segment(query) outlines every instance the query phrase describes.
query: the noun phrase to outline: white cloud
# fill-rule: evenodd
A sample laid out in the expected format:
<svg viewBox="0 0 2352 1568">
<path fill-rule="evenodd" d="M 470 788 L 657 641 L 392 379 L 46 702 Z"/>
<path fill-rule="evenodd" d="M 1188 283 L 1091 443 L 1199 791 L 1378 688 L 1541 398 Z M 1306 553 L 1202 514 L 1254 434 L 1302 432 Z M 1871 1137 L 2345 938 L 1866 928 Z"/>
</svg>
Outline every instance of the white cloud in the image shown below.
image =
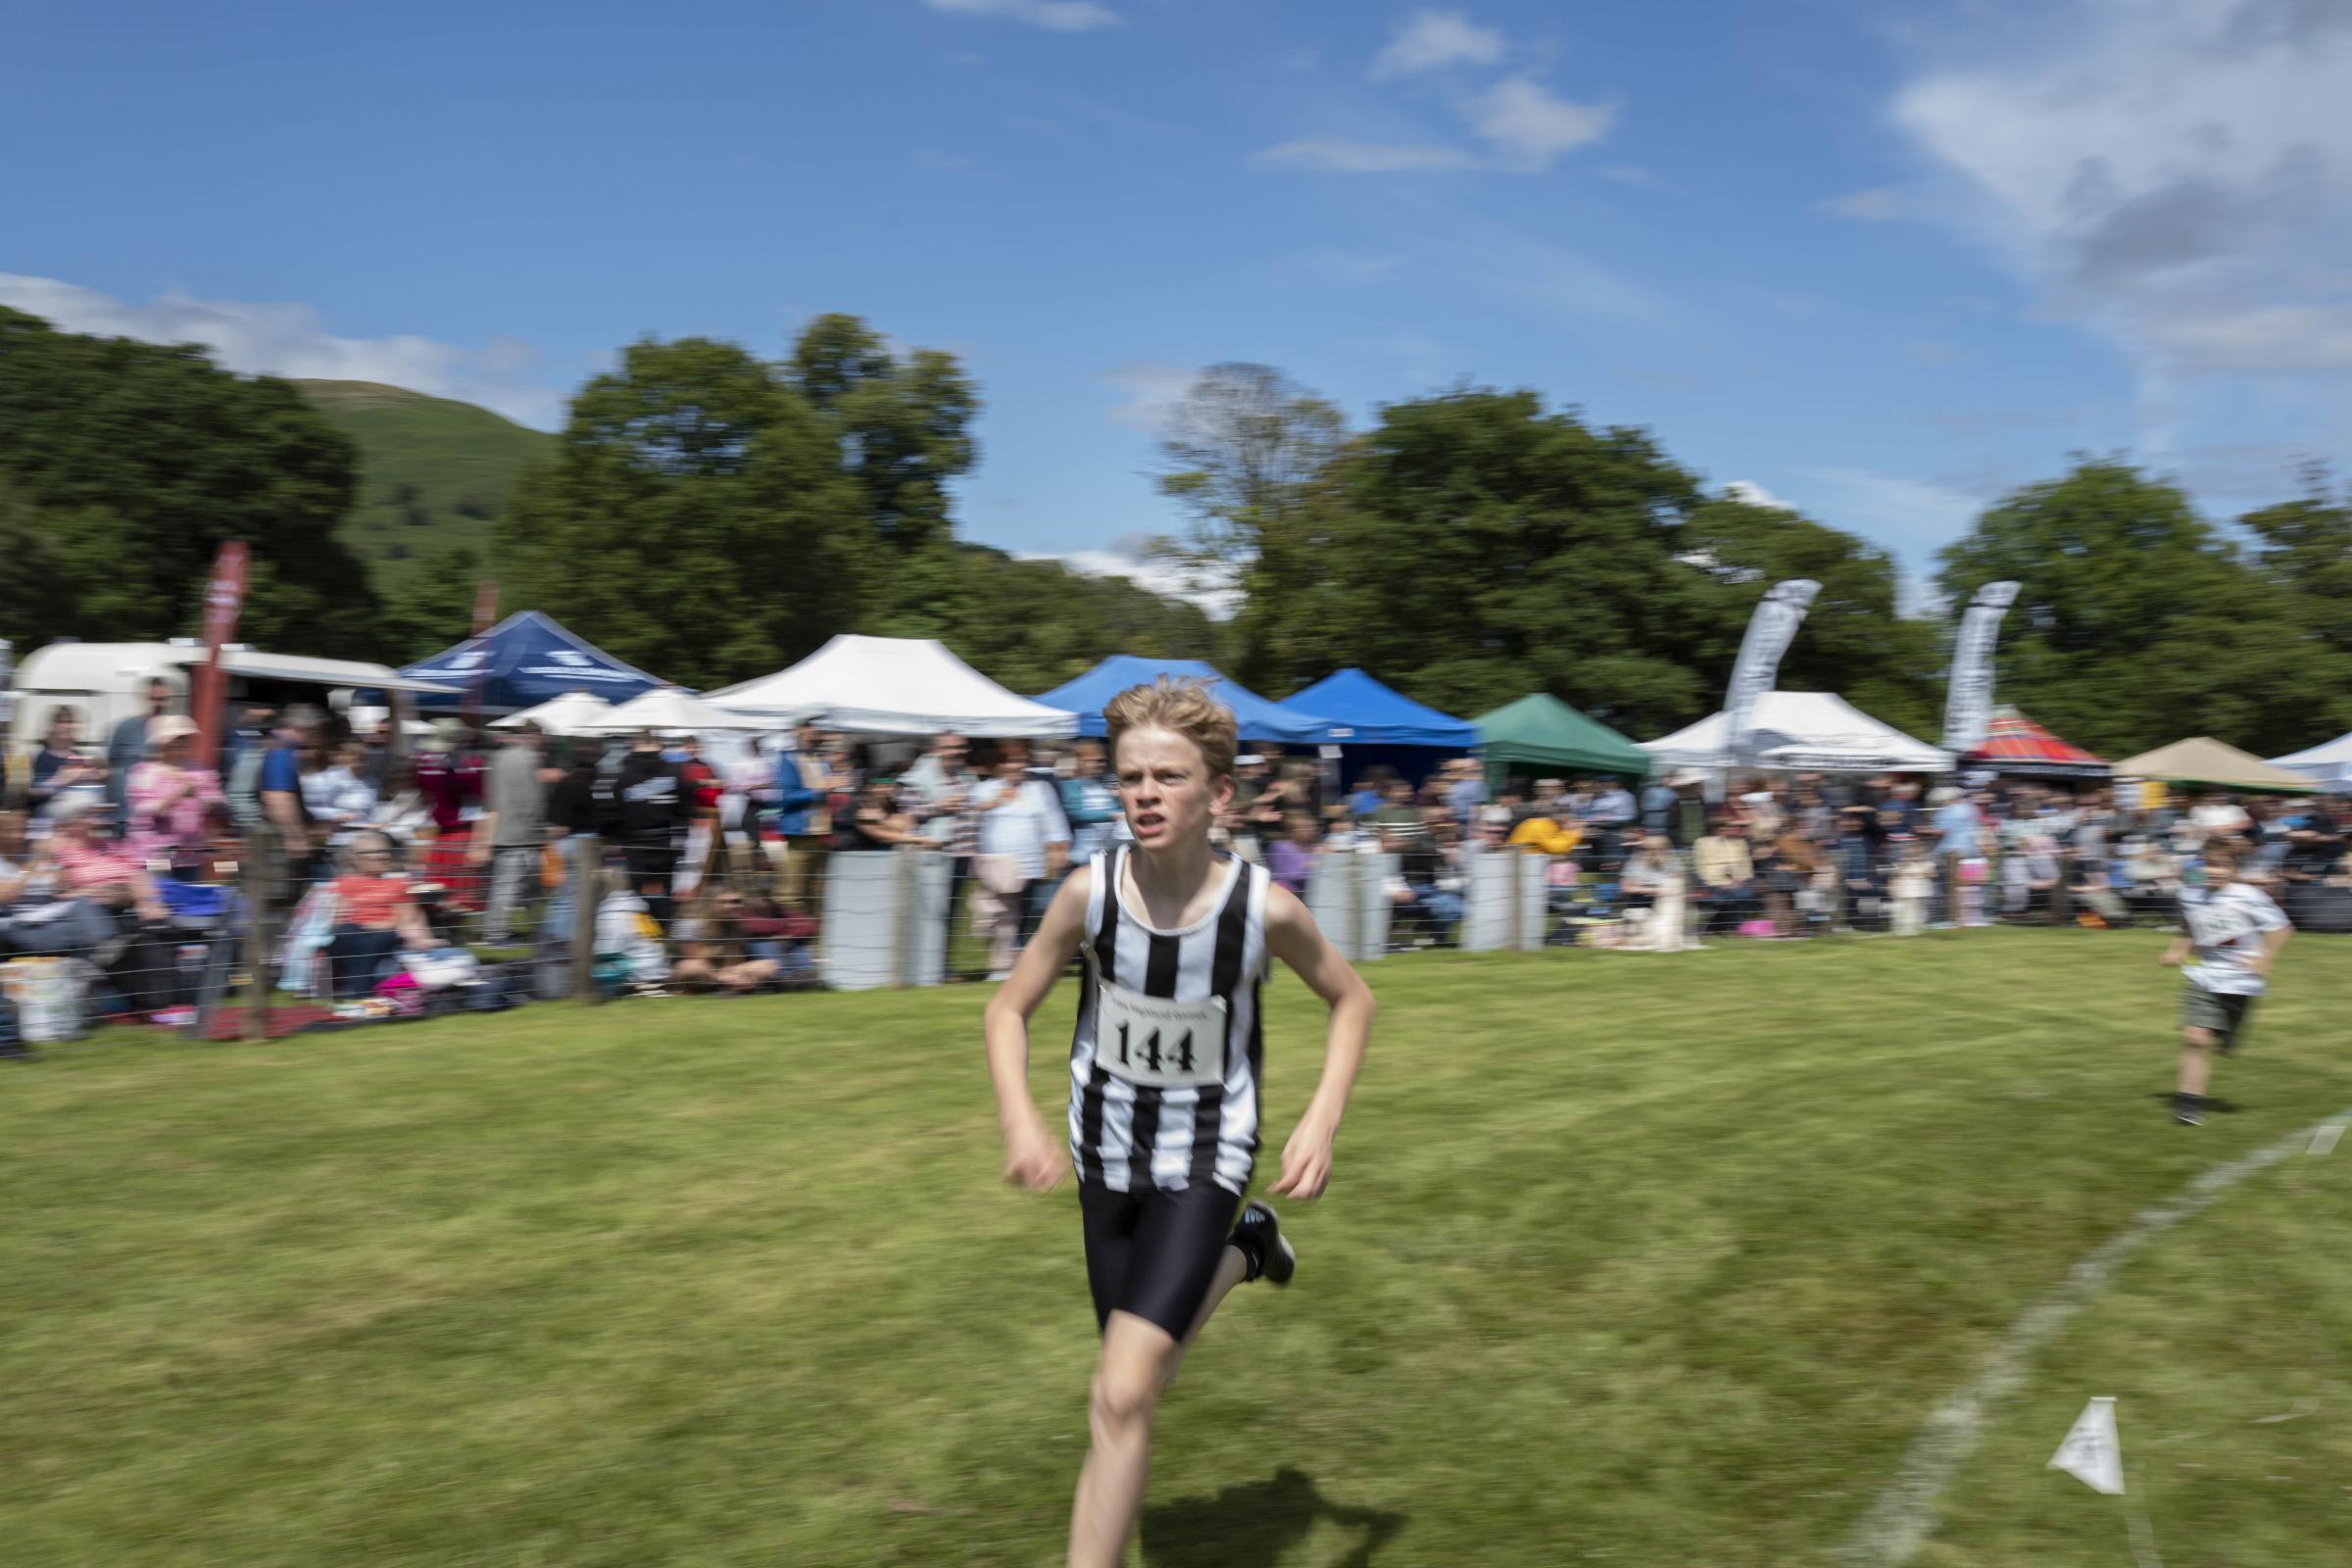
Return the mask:
<svg viewBox="0 0 2352 1568">
<path fill-rule="evenodd" d="M 2095 325 L 2137 355 L 2150 375 L 2352 372 L 2352 298 L 2328 279 L 2352 238 L 2352 6 L 2331 0 L 2070 0 L 2036 14 L 2047 20 L 1968 67 L 1929 72 L 1899 91 L 1890 113 L 1969 198 L 1964 221 L 2043 289 L 2052 312 Z"/>
<path fill-rule="evenodd" d="M 1725 483 L 1724 492 L 1727 499 L 1749 505 L 1780 510 L 1793 510 L 1790 505 L 1759 484 L 1743 480 L 1735 480 Z"/>
<path fill-rule="evenodd" d="M 1415 14 L 1374 60 L 1367 74 L 1375 82 L 1459 64 L 1490 66 L 1499 63 L 1504 51 L 1504 38 L 1500 30 L 1477 25 L 1459 11 L 1425 11 Z"/>
<path fill-rule="evenodd" d="M 1262 170 L 1333 173 L 1378 173 L 1449 171 L 1473 167 L 1478 160 L 1456 149 L 1436 145 L 1367 143 L 1340 137 L 1320 136 L 1300 139 L 1264 149 L 1252 156 L 1251 166 Z"/>
<path fill-rule="evenodd" d="M 1892 187 L 1877 187 L 1824 200 L 1818 204 L 1818 209 L 1833 216 L 1863 221 L 1880 222 L 1894 220 L 1907 215 L 1908 207 L 1901 194 Z"/>
<path fill-rule="evenodd" d="M 1498 83 L 1477 99 L 1470 109 L 1475 131 L 1524 167 L 1540 170 L 1559 156 L 1601 139 L 1608 130 L 1616 114 L 1612 105 L 1582 104 L 1554 96 L 1541 84 L 1526 76 L 1515 76 Z"/>
<path fill-rule="evenodd" d="M 1149 361 L 1130 361 L 1102 372 L 1098 379 L 1120 390 L 1125 398 L 1106 413 L 1109 422 L 1156 436 L 1164 432 L 1170 415 L 1196 385 L 1200 375 L 1200 368 Z"/>
<path fill-rule="evenodd" d="M 482 405 L 534 427 L 553 428 L 561 419 L 565 394 L 531 380 L 543 368 L 540 354 L 528 345 L 503 337 L 475 350 L 408 334 L 383 338 L 349 338 L 328 333 L 315 309 L 301 304 L 206 301 L 172 291 L 144 304 L 126 303 L 95 290 L 48 278 L 0 272 L 0 303 L 24 311 L 67 330 L 169 344 L 202 343 L 230 370 L 291 377 L 373 381 Z"/>
<path fill-rule="evenodd" d="M 1228 619 L 1239 607 L 1243 596 L 1235 590 L 1206 590 L 1198 587 L 1184 569 L 1169 563 L 1144 560 L 1109 550 L 1081 550 L 1063 553 L 1039 552 L 1018 554 L 1015 559 L 1027 561 L 1055 561 L 1086 576 L 1124 576 L 1152 593 L 1196 604 L 1214 619 Z"/>
<path fill-rule="evenodd" d="M 948 14 L 1007 20 L 1056 31 L 1080 31 L 1117 25 L 1121 20 L 1118 14 L 1092 0 L 923 0 L 931 10 Z"/>
</svg>

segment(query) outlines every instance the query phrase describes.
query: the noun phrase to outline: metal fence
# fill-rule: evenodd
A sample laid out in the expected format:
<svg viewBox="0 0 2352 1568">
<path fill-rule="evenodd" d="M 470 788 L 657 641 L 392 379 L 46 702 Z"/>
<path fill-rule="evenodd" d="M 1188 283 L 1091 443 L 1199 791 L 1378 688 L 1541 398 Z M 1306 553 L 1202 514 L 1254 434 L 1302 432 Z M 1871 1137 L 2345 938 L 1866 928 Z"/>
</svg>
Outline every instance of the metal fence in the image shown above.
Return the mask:
<svg viewBox="0 0 2352 1568">
<path fill-rule="evenodd" d="M 133 1021 L 200 1040 L 236 1040 L 536 1003 L 599 1004 L 634 996 L 927 986 L 1000 975 L 1035 928 L 1054 884 L 990 888 L 971 859 L 921 848 L 845 851 L 699 829 L 681 842 L 627 844 L 577 836 L 549 845 L 484 851 L 465 841 L 408 843 L 368 831 L 316 844 L 263 826 L 107 877 L 80 865 L 76 878 L 35 849 L 0 896 L 0 1045 L 69 1038 L 104 1021 Z M 1342 954 L 1357 962 L 1423 948 L 1532 952 L 1558 946 L 1674 946 L 1723 931 L 1789 935 L 1914 928 L 1951 913 L 1956 867 L 1936 867 L 1928 884 L 1905 892 L 1885 865 L 1859 885 L 1831 876 L 1805 887 L 1759 888 L 1742 901 L 1709 898 L 1678 856 L 1672 888 L 1636 890 L 1613 856 L 1561 857 L 1472 843 L 1449 857 L 1403 857 L 1368 848 L 1328 848 L 1316 857 L 1303 895 L 1311 913 Z M 2069 926 L 2084 918 L 2071 858 L 2053 881 L 2020 891 L 1995 872 L 1958 890 L 1982 916 Z M 2096 906 L 2132 921 L 2170 921 L 2171 900 Z"/>
</svg>

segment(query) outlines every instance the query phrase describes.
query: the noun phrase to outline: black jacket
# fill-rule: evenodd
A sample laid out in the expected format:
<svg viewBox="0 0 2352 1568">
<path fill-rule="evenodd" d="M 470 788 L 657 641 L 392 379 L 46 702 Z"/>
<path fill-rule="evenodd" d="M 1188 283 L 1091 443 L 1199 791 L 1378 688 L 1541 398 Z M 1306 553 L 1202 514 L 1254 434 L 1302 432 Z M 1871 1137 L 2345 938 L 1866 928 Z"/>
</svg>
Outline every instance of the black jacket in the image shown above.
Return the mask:
<svg viewBox="0 0 2352 1568">
<path fill-rule="evenodd" d="M 684 829 L 688 821 L 690 806 L 679 770 L 658 752 L 631 752 L 623 759 L 616 773 L 612 776 L 602 801 L 606 836 L 640 842 L 666 840 Z"/>
</svg>

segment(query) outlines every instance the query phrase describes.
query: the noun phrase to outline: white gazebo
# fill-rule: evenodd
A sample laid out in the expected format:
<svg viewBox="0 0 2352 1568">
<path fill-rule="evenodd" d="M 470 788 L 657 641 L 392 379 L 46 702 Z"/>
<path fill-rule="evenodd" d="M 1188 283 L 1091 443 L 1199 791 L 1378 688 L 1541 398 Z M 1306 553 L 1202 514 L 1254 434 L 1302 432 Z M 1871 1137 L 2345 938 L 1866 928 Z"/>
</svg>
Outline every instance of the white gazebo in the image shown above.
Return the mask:
<svg viewBox="0 0 2352 1568">
<path fill-rule="evenodd" d="M 1747 743 L 1738 763 L 1733 763 L 1727 715 L 1721 711 L 1661 739 L 1640 744 L 1661 770 L 1680 768 L 1715 769 L 1731 765 L 1772 770 L 1835 772 L 1944 772 L 1954 766 L 1951 754 L 1918 740 L 1855 709 L 1833 693 L 1776 692 L 1766 693 L 1757 703 Z"/>
<path fill-rule="evenodd" d="M 2333 740 L 2296 753 L 2267 760 L 2271 765 L 2286 769 L 2321 783 L 2352 780 L 2352 732 Z"/>
<path fill-rule="evenodd" d="M 525 722 L 536 723 L 542 732 L 559 736 L 604 734 L 599 726 L 613 712 L 613 704 L 592 693 L 574 691 L 565 693 L 536 706 L 492 721 L 490 727 L 502 729 L 517 728 Z"/>
<path fill-rule="evenodd" d="M 974 670 L 937 640 L 840 634 L 797 664 L 773 674 L 710 693 L 706 702 L 764 725 L 815 716 L 830 730 L 876 735 L 926 735 L 952 731 L 978 738 L 1069 736 L 1077 732 L 1078 715 L 1018 696 Z"/>
<path fill-rule="evenodd" d="M 765 722 L 724 710 L 675 687 L 653 689 L 612 709 L 602 716 L 590 721 L 578 732 L 610 735 L 632 734 L 644 731 L 704 733 L 708 732 L 757 730 L 766 727 Z"/>
</svg>

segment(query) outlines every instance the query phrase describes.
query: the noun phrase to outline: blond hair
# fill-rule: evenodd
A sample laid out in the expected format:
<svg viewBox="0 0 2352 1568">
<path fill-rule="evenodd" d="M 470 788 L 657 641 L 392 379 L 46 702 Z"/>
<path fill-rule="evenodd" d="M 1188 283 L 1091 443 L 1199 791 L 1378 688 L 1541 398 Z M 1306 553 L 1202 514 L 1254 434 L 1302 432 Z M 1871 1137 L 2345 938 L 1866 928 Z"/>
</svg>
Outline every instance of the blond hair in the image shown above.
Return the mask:
<svg viewBox="0 0 2352 1568">
<path fill-rule="evenodd" d="M 1149 727 L 1165 728 L 1193 742 L 1202 754 L 1209 778 L 1231 775 L 1238 747 L 1237 723 L 1231 711 L 1211 697 L 1205 683 L 1193 679 L 1173 680 L 1163 674 L 1153 684 L 1137 686 L 1120 693 L 1102 710 L 1109 746 L 1114 757 L 1121 736 L 1131 730 Z"/>
</svg>

